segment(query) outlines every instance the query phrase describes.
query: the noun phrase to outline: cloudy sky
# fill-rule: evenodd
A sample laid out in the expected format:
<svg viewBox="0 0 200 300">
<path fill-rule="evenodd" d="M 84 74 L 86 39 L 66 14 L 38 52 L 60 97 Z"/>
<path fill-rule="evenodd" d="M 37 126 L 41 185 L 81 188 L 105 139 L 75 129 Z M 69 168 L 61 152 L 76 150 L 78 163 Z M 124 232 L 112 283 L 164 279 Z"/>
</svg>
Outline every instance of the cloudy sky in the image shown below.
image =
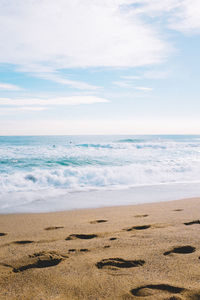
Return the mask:
<svg viewBox="0 0 200 300">
<path fill-rule="evenodd" d="M 56 0 L 0 0 L 0 135 L 63 134 L 158 134 L 163 133 L 200 134 L 200 16 L 200 0 L 194 0 Z"/>
</svg>

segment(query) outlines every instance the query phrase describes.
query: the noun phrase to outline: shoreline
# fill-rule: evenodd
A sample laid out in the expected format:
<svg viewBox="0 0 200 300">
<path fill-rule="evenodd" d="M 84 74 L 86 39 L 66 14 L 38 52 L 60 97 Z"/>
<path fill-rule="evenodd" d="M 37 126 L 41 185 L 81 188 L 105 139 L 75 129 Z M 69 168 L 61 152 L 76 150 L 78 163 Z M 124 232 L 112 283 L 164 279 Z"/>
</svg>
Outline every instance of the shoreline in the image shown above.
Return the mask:
<svg viewBox="0 0 200 300">
<path fill-rule="evenodd" d="M 127 189 L 107 190 L 95 190 L 73 193 L 67 193 L 55 195 L 50 193 L 48 197 L 42 193 L 35 193 L 31 195 L 27 195 L 19 194 L 17 198 L 11 198 L 15 195 L 10 194 L 5 197 L 9 198 L 2 201 L 8 205 L 0 207 L 0 215 L 11 213 L 35 213 L 46 212 L 67 211 L 83 209 L 89 209 L 105 207 L 110 207 L 132 205 L 151 203 L 156 203 L 177 200 L 181 199 L 198 197 L 200 194 L 200 185 L 197 183 L 174 183 L 172 184 L 149 185 L 143 186 L 139 186 Z"/>
<path fill-rule="evenodd" d="M 107 207 L 56 212 L 29 214 L 9 214 L 0 216 L 0 268 L 1 292 L 0 299 L 65 299 L 147 299 L 151 300 L 168 299 L 184 300 L 189 299 L 200 299 L 199 259 L 200 255 L 200 242 L 199 238 L 200 222 L 199 208 L 200 198 L 192 198 L 172 201 L 123 206 Z"/>
<path fill-rule="evenodd" d="M 3 216 L 21 216 L 19 215 L 26 216 L 37 215 L 39 216 L 59 214 L 66 214 L 76 212 L 76 213 L 83 212 L 87 212 L 85 213 L 91 212 L 104 211 L 105 209 L 108 210 L 123 208 L 124 209 L 132 208 L 133 207 L 138 208 L 142 206 L 156 206 L 160 204 L 164 205 L 170 203 L 175 204 L 175 203 L 192 201 L 199 200 L 200 202 L 200 196 L 195 196 L 197 197 L 187 197 L 174 200 L 166 200 L 151 202 L 140 203 L 132 204 L 128 204 L 122 205 L 124 204 L 106 206 L 92 207 L 87 207 L 71 209 L 61 210 L 52 211 L 38 212 L 22 212 L 4 213 L 0 213 L 0 218 Z"/>
</svg>

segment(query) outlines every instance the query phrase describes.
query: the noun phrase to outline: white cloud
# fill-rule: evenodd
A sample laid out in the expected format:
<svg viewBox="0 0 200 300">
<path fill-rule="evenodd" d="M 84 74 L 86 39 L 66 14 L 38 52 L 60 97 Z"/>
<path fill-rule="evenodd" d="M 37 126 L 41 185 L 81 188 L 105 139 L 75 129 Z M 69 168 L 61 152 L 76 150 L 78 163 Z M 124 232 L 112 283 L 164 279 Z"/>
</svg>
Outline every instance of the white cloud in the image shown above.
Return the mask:
<svg viewBox="0 0 200 300">
<path fill-rule="evenodd" d="M 33 76 L 48 80 L 65 85 L 71 86 L 73 88 L 84 90 L 96 90 L 100 88 L 101 87 L 96 86 L 80 81 L 72 80 L 65 78 L 64 78 L 56 71 L 51 67 L 42 66 L 37 64 L 30 64 L 27 66 L 22 66 L 18 67 L 18 70 L 22 72 L 28 72 Z"/>
<path fill-rule="evenodd" d="M 162 18 L 164 17 L 167 22 L 168 26 L 173 29 L 186 33 L 194 34 L 195 33 L 200 33 L 200 20 L 199 16 L 200 12 L 200 0 L 167 0 L 163 1 L 157 0 L 133 0 L 132 2 L 138 5 L 135 11 L 135 13 L 141 16 L 146 15 L 153 18 L 154 17 L 162 16 Z"/>
<path fill-rule="evenodd" d="M 23 107 L 18 107 L 16 108 L 20 111 L 38 111 L 36 112 L 41 111 L 43 111 L 47 109 L 46 107 L 41 107 L 43 106 L 38 107 L 34 106 L 35 107 L 28 107 L 24 106 L 26 107 L 21 106 Z"/>
<path fill-rule="evenodd" d="M 70 105 L 71 106 L 85 104 L 106 103 L 110 101 L 108 100 L 103 98 L 92 96 L 72 96 L 70 97 L 62 97 L 45 99 L 37 98 L 25 98 L 21 99 L 15 98 L 0 98 L 0 106 L 21 106 L 21 109 L 27 109 L 28 106 L 38 106 L 43 106 L 42 109 L 45 107 L 50 106 L 66 106 Z M 35 108 L 37 111 L 38 107 Z M 32 109 L 34 111 L 34 107 Z"/>
<path fill-rule="evenodd" d="M 166 70 L 153 69 L 146 71 L 142 74 L 140 76 L 130 75 L 125 76 L 121 76 L 121 78 L 126 80 L 126 83 L 131 84 L 131 82 L 135 82 L 136 80 L 149 79 L 163 79 L 167 78 L 171 74 L 171 70 Z"/>
<path fill-rule="evenodd" d="M 4 83 L 0 83 L 0 90 L 16 91 L 22 90 L 23 89 L 18 86 L 12 84 Z"/>
<path fill-rule="evenodd" d="M 140 76 L 134 76 L 128 75 L 126 76 L 121 76 L 121 78 L 129 80 L 139 80 L 143 78 Z"/>
<path fill-rule="evenodd" d="M 114 81 L 113 84 L 123 88 L 133 88 L 133 84 L 128 81 Z"/>
<path fill-rule="evenodd" d="M 196 33 L 200 34 L 200 1 L 198 0 L 183 0 L 179 8 L 174 15 L 171 21 L 170 26 L 172 29 L 178 30 L 182 32 L 192 34 Z"/>
<path fill-rule="evenodd" d="M 171 72 L 170 70 L 148 70 L 150 71 L 146 71 L 143 75 L 144 78 L 147 79 L 164 79 L 168 77 L 170 77 L 168 76 L 172 73 Z"/>
<path fill-rule="evenodd" d="M 131 88 L 136 90 L 145 91 L 150 91 L 154 90 L 150 87 L 140 86 L 134 86 L 133 82 L 127 81 L 116 81 L 112 83 L 120 87 L 125 88 Z"/>
<path fill-rule="evenodd" d="M 160 15 L 164 13 L 170 13 L 175 9 L 182 5 L 183 0 L 167 0 L 163 1 L 155 0 L 133 0 L 132 2 L 133 4 L 137 4 L 135 11 L 135 13 L 142 15 L 145 14 L 149 16 L 150 17 L 155 17 Z"/>
<path fill-rule="evenodd" d="M 65 68 L 92 67 L 129 67 L 142 66 L 161 62 L 165 58 L 169 51 L 167 45 L 161 38 L 161 36 L 156 29 L 149 24 L 145 24 L 140 17 L 134 14 L 134 9 L 130 4 L 135 1 L 119 0 L 75 0 L 71 1 L 61 0 L 34 0 L 36 1 L 28 0 L 8 0 L 6 1 L 0 0 L 0 63 L 11 63 L 28 69 L 34 64 L 46 68 L 50 67 L 54 70 Z M 130 5 L 129 9 L 125 9 L 126 5 Z"/>
<path fill-rule="evenodd" d="M 200 0 L 194 0 L 108 0 L 75 0 L 71 1 L 61 0 L 33 0 L 14 0 L 0 0 L 0 63 L 7 63 L 14 64 L 17 70 L 29 73 L 34 76 L 83 90 L 97 90 L 99 87 L 85 82 L 74 80 L 69 77 L 63 77 L 59 71 L 61 69 L 95 67 L 132 67 L 145 66 L 160 63 L 167 57 L 172 50 L 172 46 L 165 41 L 163 26 L 186 33 L 200 33 Z M 162 27 L 157 21 L 157 17 L 162 17 Z M 6 88 L 12 90 L 11 86 Z M 1 85 L 0 89 L 4 89 Z"/>
<path fill-rule="evenodd" d="M 154 89 L 150 87 L 138 86 L 136 87 L 134 87 L 134 89 L 144 91 L 151 91 Z"/>
<path fill-rule="evenodd" d="M 95 90 L 99 89 L 99 87 L 89 84 L 88 84 L 84 82 L 71 80 L 64 78 L 56 74 L 47 74 L 49 73 L 44 74 L 40 73 L 39 75 L 38 73 L 38 77 L 49 80 L 65 85 L 68 85 L 74 88 L 84 90 Z"/>
<path fill-rule="evenodd" d="M 41 107 L 43 106 L 35 107 L 37 106 L 31 107 L 33 106 L 26 107 L 26 106 L 24 107 L 0 107 L 0 115 L 6 116 L 7 115 L 16 115 L 16 113 L 21 113 L 25 112 L 23 113 L 30 112 L 37 112 L 47 110 L 47 107 Z"/>
</svg>

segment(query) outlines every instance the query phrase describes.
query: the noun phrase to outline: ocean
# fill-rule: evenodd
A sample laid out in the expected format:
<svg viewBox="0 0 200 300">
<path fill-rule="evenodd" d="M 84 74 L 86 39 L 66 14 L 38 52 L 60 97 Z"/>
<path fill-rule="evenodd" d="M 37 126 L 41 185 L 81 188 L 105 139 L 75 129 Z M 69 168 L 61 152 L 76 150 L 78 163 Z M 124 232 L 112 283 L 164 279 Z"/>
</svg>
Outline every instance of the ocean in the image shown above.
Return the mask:
<svg viewBox="0 0 200 300">
<path fill-rule="evenodd" d="M 200 136 L 173 135 L 119 136 L 113 136 L 0 136 L 0 213 L 31 212 L 56 211 L 56 210 L 130 204 L 169 200 L 200 195 Z"/>
</svg>

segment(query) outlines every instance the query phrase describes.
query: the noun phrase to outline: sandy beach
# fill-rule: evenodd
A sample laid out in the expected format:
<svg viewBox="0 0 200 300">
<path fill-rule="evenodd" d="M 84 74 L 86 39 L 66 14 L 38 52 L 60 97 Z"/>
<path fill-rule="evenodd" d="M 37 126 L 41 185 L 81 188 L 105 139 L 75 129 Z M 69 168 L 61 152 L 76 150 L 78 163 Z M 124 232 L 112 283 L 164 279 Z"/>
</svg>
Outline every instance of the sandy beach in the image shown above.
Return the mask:
<svg viewBox="0 0 200 300">
<path fill-rule="evenodd" d="M 200 227 L 200 220 L 199 209 L 200 199 L 196 198 L 168 202 L 114 207 L 39 214 L 13 214 L 0 216 L 0 299 L 127 299 L 164 299 L 169 300 L 200 299 L 200 241 L 199 237 Z"/>
</svg>

